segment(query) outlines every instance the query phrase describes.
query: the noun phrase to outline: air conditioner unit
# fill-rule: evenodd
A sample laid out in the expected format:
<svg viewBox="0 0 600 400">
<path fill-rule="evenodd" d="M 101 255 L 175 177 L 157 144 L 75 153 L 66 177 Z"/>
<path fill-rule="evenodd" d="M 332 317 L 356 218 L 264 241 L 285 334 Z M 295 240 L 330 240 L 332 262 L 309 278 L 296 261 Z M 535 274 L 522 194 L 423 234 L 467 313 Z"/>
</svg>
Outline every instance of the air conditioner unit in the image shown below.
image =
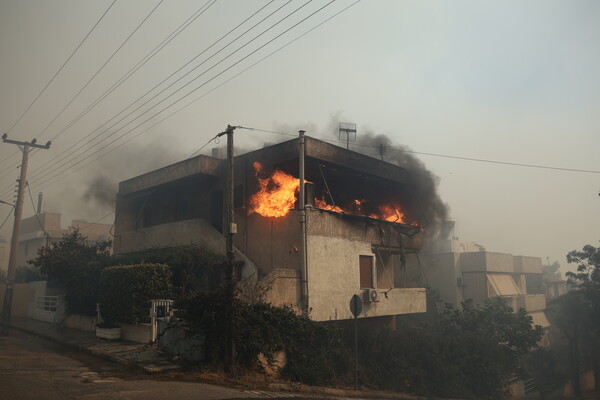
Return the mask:
<svg viewBox="0 0 600 400">
<path fill-rule="evenodd" d="M 363 301 L 366 303 L 377 302 L 379 301 L 378 296 L 378 292 L 374 289 L 367 289 L 363 291 Z"/>
</svg>

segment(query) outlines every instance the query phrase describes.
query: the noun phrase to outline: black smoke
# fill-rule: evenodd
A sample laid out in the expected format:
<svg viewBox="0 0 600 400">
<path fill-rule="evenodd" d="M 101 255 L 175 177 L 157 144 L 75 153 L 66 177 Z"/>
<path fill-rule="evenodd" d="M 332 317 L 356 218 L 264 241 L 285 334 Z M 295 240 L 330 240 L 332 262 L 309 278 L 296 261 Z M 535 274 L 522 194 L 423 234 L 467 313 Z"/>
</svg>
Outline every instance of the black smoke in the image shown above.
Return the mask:
<svg viewBox="0 0 600 400">
<path fill-rule="evenodd" d="M 105 175 L 101 174 L 91 178 L 83 195 L 83 201 L 88 202 L 92 201 L 97 205 L 101 207 L 114 208 L 115 204 L 115 198 L 117 190 L 116 191 L 117 186 L 113 179 Z"/>
</svg>

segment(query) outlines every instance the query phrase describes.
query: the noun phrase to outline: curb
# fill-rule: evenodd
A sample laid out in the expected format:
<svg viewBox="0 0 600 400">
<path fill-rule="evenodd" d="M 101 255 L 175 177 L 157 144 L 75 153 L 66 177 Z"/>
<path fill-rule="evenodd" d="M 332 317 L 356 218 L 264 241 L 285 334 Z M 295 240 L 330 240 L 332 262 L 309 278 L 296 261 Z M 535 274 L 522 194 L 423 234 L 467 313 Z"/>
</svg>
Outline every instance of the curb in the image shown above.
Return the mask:
<svg viewBox="0 0 600 400">
<path fill-rule="evenodd" d="M 163 371 L 159 368 L 141 365 L 126 359 L 104 352 L 89 348 L 85 345 L 76 344 L 42 333 L 17 326 L 11 325 L 8 327 L 43 339 L 61 345 L 96 356 L 105 360 L 109 361 L 135 369 L 148 374 L 154 374 Z"/>
</svg>

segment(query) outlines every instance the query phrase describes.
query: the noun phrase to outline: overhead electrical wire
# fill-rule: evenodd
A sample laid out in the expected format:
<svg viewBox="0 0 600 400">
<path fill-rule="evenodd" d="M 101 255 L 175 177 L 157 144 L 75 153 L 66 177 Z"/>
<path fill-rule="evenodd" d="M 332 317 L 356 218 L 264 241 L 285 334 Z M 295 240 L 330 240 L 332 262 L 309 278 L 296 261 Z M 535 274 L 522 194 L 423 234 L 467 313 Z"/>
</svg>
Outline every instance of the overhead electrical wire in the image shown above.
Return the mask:
<svg viewBox="0 0 600 400">
<path fill-rule="evenodd" d="M 101 151 L 118 140 L 142 125 L 146 122 L 163 112 L 185 98 L 232 68 L 264 47 L 280 37 L 287 32 L 325 8 L 334 2 L 336 0 L 331 0 L 331 1 L 281 33 L 230 66 L 207 81 L 173 102 L 169 105 L 147 119 L 129 130 L 106 145 L 96 151 Z M 84 158 L 74 163 L 74 164 L 67 168 L 67 170 L 76 166 L 89 158 L 95 154 L 90 154 Z M 139 136 L 139 134 L 125 142 L 117 146 L 117 148 L 135 137 Z M 60 175 L 60 173 L 52 176 L 50 180 Z M 308 4 L 311 0 L 304 4 Z M 69 175 L 74 172 L 73 170 Z M 108 154 L 108 152 L 102 155 Z M 294 12 L 298 10 L 297 8 Z"/>
<path fill-rule="evenodd" d="M 116 55 L 121 49 L 129 40 L 149 18 L 160 5 L 164 0 L 160 0 L 155 6 L 137 26 L 96 72 L 80 89 L 62 109 L 54 118 L 37 136 L 37 138 L 41 137 L 47 130 L 77 98 L 89 85 L 99 74 L 104 68 Z M 2 171 L 2 172 L 7 171 L 10 167 Z M 103 16 L 107 14 L 105 13 Z"/>
<path fill-rule="evenodd" d="M 570 168 L 544 165 L 530 164 L 495 160 L 458 156 L 415 151 L 406 148 L 395 146 L 384 146 L 384 149 L 390 149 L 396 152 L 404 152 L 414 154 L 470 161 L 522 167 L 556 170 L 570 172 L 591 173 L 600 174 L 600 170 L 591 170 Z M 239 128 L 244 129 L 287 136 L 297 137 L 297 134 L 261 129 L 257 128 L 240 126 Z M 381 145 L 371 145 L 354 143 L 353 146 L 374 148 L 379 150 Z M 345 141 L 322 139 L 318 139 L 333 144 L 346 144 Z M 378 153 L 369 155 L 373 156 L 379 156 L 382 154 Z"/>
<path fill-rule="evenodd" d="M 54 140 L 69 128 L 119 86 L 127 80 L 127 79 L 185 29 L 209 8 L 218 0 L 209 0 L 164 40 L 131 69 L 112 86 L 93 102 L 91 106 L 78 115 L 74 120 L 50 140 Z M 48 124 L 42 133 L 51 125 L 90 83 L 110 61 L 135 33 L 149 18 L 164 0 L 160 0 L 151 11 L 131 33 L 119 47 L 115 50 L 111 56 L 79 91 L 55 118 L 50 124 Z M 60 153 L 59 157 L 66 152 L 68 149 Z M 11 167 L 9 167 L 0 172 L 8 171 Z M 43 167 L 49 163 L 47 163 L 42 166 Z"/>
<path fill-rule="evenodd" d="M 189 159 L 193 157 L 201 151 L 213 141 L 219 137 L 219 135 L 216 135 L 210 139 L 202 146 L 189 156 L 187 159 Z"/>
<path fill-rule="evenodd" d="M 99 97 L 94 100 L 88 107 L 78 114 L 74 119 L 50 139 L 54 141 L 63 134 L 101 102 L 128 79 L 159 52 L 198 18 L 202 15 L 213 5 L 218 1 L 216 0 L 209 0 L 193 14 L 151 51 Z M 87 136 L 65 150 L 53 158 L 58 158 L 76 145 L 90 136 L 93 132 Z M 51 159 L 39 168 L 42 168 L 52 161 Z M 10 168 L 6 168 L 3 172 Z"/>
<path fill-rule="evenodd" d="M 34 99 L 18 118 L 13 124 L 5 133 L 10 134 L 15 127 L 23 118 L 42 95 L 50 85 L 56 78 L 68 63 L 91 34 L 100 23 L 110 10 L 116 2 L 118 0 L 114 0 L 104 12 L 89 31 L 84 37 L 73 51 L 61 66 Z M 14 152 L 8 157 L 2 161 L 9 161 L 12 156 L 18 154 L 18 152 Z"/>
<path fill-rule="evenodd" d="M 111 121 L 117 117 L 169 79 L 226 37 L 274 1 L 270 1 L 251 15 L 212 44 L 190 60 L 177 70 L 164 79 L 124 108 L 124 109 L 84 137 L 63 151 L 53 159 L 39 167 L 36 171 L 52 167 L 71 156 L 71 161 L 113 135 L 144 114 L 141 114 L 124 125 L 93 146 L 79 154 L 74 153 L 91 143 L 91 140 L 73 150 L 70 155 L 62 159 L 60 157 L 91 136 Z M 152 100 L 186 76 L 198 67 L 196 67 L 175 81 L 148 100 L 105 129 L 93 138 L 99 137 L 134 113 Z M 293 0 L 289 0 L 284 5 L 280 7 L 229 43 L 220 49 L 201 64 L 199 66 L 213 57 L 269 17 Z M 152 107 L 155 107 L 167 98 L 165 98 Z M 66 164 L 62 163 L 58 168 Z M 32 176 L 36 175 L 35 170 Z M 151 111 L 151 108 L 145 111 Z M 186 86 L 184 85 L 178 90 Z"/>
<path fill-rule="evenodd" d="M 220 76 L 232 68 L 286 33 L 335 1 L 331 1 L 311 14 L 257 48 L 245 56 L 211 78 L 171 103 L 139 124 L 134 127 L 96 151 L 100 151 L 126 135 L 188 96 Z M 311 2 L 310 0 L 305 3 L 277 22 L 225 57 L 201 74 L 202 75 L 222 62 L 237 52 L 292 15 Z M 75 158 L 84 154 L 99 144 L 117 133 L 121 129 L 150 111 L 156 106 L 198 78 L 196 77 L 159 102 L 154 106 L 123 126 L 80 154 L 70 160 L 71 162 Z M 90 158 L 94 154 L 91 154 L 86 157 L 76 162 L 67 169 L 77 165 L 82 162 Z M 67 165 L 64 162 L 61 166 Z M 49 175 L 47 172 L 44 177 Z M 39 176 L 38 180 L 43 178 Z"/>
<path fill-rule="evenodd" d="M 219 87 L 228 82 L 235 77 L 239 76 L 241 73 L 246 71 L 260 62 L 266 59 L 289 45 L 330 20 L 348 9 L 360 1 L 358 0 L 332 16 L 331 16 L 314 27 L 300 35 L 291 41 L 282 46 L 268 55 L 264 57 L 250 66 L 218 86 Z M 182 107 L 176 110 L 149 127 L 140 132 L 126 141 L 118 145 L 112 149 L 96 158 L 92 162 L 97 160 L 101 158 L 105 155 L 128 142 L 138 136 L 172 116 L 202 98 L 216 89 L 217 88 L 213 88 L 213 89 L 199 97 L 186 104 Z M 332 1 L 321 8 L 300 22 L 304 21 L 331 4 L 334 1 Z M 291 28 L 279 35 L 275 38 L 268 42 L 267 44 L 271 42 L 280 36 L 299 24 L 299 23 Z M 74 171 L 66 175 L 62 175 L 57 179 L 53 179 L 56 181 L 61 179 L 69 175 L 74 172 Z M 244 60 L 239 60 L 238 62 L 229 68 L 230 69 L 234 66 L 238 64 Z M 218 76 L 214 76 L 211 80 L 213 80 Z M 252 52 L 254 53 L 260 49 L 260 48 Z M 132 131 L 130 129 L 126 134 Z M 220 75 L 227 71 L 223 71 Z M 260 47 L 263 48 L 266 44 Z M 195 92 L 199 87 L 194 90 Z M 57 177 L 55 176 L 50 179 Z M 246 58 L 252 54 L 245 57 Z M 165 110 L 164 108 L 161 112 Z M 134 129 L 138 127 L 132 128 Z M 207 144 L 211 142 L 209 141 Z M 120 136 L 123 137 L 124 135 Z"/>
<path fill-rule="evenodd" d="M 78 144 L 90 136 L 116 117 L 121 114 L 134 104 L 160 85 L 192 62 L 226 37 L 242 25 L 257 14 L 274 1 L 272 0 L 261 7 L 249 17 L 247 18 L 226 34 L 216 41 L 202 52 L 195 57 L 190 60 L 176 71 L 163 80 L 162 82 L 154 86 L 153 88 L 137 99 L 124 109 L 123 111 L 116 115 L 108 121 L 79 141 L 65 150 L 57 156 L 37 169 L 32 172 L 31 177 L 35 178 L 37 170 L 48 171 L 50 166 L 51 167 L 62 161 L 59 157 L 64 154 Z M 239 36 L 233 41 L 229 43 L 211 56 L 211 58 L 227 47 L 242 36 L 250 30 L 248 30 Z M 288 0 L 285 4 L 264 18 L 259 23 L 263 21 L 267 18 L 272 15 L 291 2 L 293 0 Z M 137 109 L 129 113 L 123 118 L 115 123 L 102 132 L 101 134 L 105 132 L 137 110 Z M 78 147 L 75 151 L 81 149 L 85 145 Z M 251 29 L 258 25 L 259 24 L 255 24 Z M 118 131 L 112 133 L 110 136 L 118 132 Z M 64 163 L 57 168 L 65 165 Z M 80 155 L 76 154 L 74 158 Z M 90 143 L 89 140 L 86 144 Z M 172 86 L 173 84 L 169 85 Z"/>
<path fill-rule="evenodd" d="M 54 118 L 51 122 L 47 124 L 45 128 L 37 135 L 37 138 L 41 137 L 47 130 L 62 114 L 79 96 L 100 73 L 104 68 L 116 55 L 131 38 L 139 29 L 150 17 L 154 12 L 165 0 L 159 0 L 157 4 L 154 7 L 121 44 L 104 63 L 86 83 L 79 90 Z"/>
<path fill-rule="evenodd" d="M 84 85 L 61 110 L 54 118 L 37 136 L 38 138 L 42 136 L 47 130 L 62 114 L 77 98 L 100 73 L 104 68 L 116 55 L 141 27 L 151 16 L 156 10 L 165 0 L 159 0 L 155 6 L 127 37 L 115 51 L 111 55 L 104 63 Z"/>
<path fill-rule="evenodd" d="M 46 90 L 63 69 L 95 29 L 113 6 L 117 2 L 114 0 L 104 12 L 85 36 L 65 61 L 48 82 L 29 105 L 25 110 L 7 131 L 8 134 L 10 134 L 14 128 L 21 120 L 24 116 L 31 108 Z"/>
<path fill-rule="evenodd" d="M 54 141 L 88 113 L 128 79 L 144 65 L 157 54 L 174 39 L 208 10 L 211 6 L 215 4 L 217 0 L 207 0 L 196 12 L 180 25 L 168 36 L 135 65 L 108 89 L 101 95 L 97 98 L 85 109 L 80 113 L 68 124 L 50 139 Z"/>
<path fill-rule="evenodd" d="M 2 229 L 8 220 L 11 214 L 12 214 L 12 210 L 11 210 L 6 217 L 3 222 L 0 226 L 0 230 Z"/>
<path fill-rule="evenodd" d="M 101 217 L 92 222 L 86 223 L 89 224 L 85 227 L 83 228 L 80 228 L 80 231 L 88 228 L 92 225 L 97 223 L 109 216 L 115 213 L 115 210 L 113 210 Z"/>
</svg>

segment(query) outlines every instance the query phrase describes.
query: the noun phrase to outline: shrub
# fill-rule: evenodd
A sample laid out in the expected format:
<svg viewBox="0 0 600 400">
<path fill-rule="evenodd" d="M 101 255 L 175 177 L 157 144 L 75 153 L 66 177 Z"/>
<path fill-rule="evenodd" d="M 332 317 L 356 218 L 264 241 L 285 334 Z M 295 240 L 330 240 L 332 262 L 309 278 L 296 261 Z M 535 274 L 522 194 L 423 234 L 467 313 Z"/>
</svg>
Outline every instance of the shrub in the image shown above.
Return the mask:
<svg viewBox="0 0 600 400">
<path fill-rule="evenodd" d="M 322 384 L 332 379 L 337 365 L 346 358 L 338 354 L 346 349 L 337 329 L 325 326 L 298 315 L 290 308 L 275 307 L 263 301 L 248 303 L 236 297 L 234 307 L 234 340 L 236 344 L 236 358 L 237 366 L 246 369 L 259 368 L 258 357 L 260 353 L 269 361 L 273 361 L 274 354 L 280 350 L 285 350 L 287 361 L 282 373 L 284 377 L 309 384 Z M 227 289 L 222 287 L 214 291 L 195 293 L 180 301 L 176 307 L 185 310 L 183 316 L 191 331 L 206 334 L 207 361 L 217 367 L 221 367 L 226 354 L 227 344 L 227 327 L 224 312 L 230 300 Z"/>
<path fill-rule="evenodd" d="M 175 294 L 180 295 L 201 289 L 206 290 L 213 287 L 220 280 L 222 268 L 214 267 L 223 262 L 223 256 L 215 254 L 209 250 L 197 244 L 186 245 L 170 247 L 152 248 L 125 254 L 116 255 L 112 257 L 112 265 L 157 264 L 165 264 L 170 267 L 172 274 L 172 281 Z"/>
<path fill-rule="evenodd" d="M 117 266 L 109 267 L 103 270 L 101 277 L 99 301 L 103 318 L 106 325 L 112 325 L 118 322 L 135 324 L 149 321 L 150 300 L 170 297 L 171 282 L 169 266 L 162 264 L 139 264 L 141 265 Z"/>
</svg>

